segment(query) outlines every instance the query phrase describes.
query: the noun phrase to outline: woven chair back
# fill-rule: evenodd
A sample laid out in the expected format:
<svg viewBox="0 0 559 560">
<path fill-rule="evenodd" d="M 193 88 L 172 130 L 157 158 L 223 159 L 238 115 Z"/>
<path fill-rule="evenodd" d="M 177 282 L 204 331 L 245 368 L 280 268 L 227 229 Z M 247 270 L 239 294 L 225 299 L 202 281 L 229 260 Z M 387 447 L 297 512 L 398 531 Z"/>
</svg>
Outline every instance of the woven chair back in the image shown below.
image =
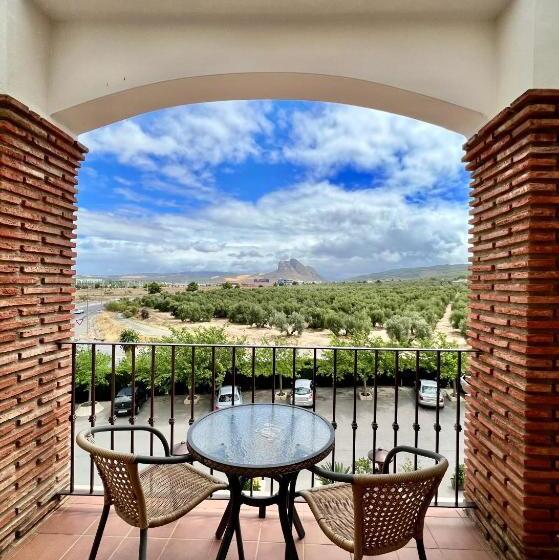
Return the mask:
<svg viewBox="0 0 559 560">
<path fill-rule="evenodd" d="M 93 434 L 87 430 L 78 434 L 76 440 L 78 445 L 90 454 L 96 466 L 104 487 L 106 503 L 113 504 L 118 515 L 133 526 L 143 528 L 147 527 L 147 516 L 144 496 L 135 459 L 133 454 L 109 450 L 96 444 Z"/>
<path fill-rule="evenodd" d="M 356 475 L 352 484 L 354 505 L 355 558 L 360 558 L 364 555 L 377 555 L 386 553 L 402 548 L 411 538 L 422 537 L 424 518 L 428 507 L 448 466 L 448 461 L 444 459 L 434 466 L 407 473 L 379 475 Z"/>
</svg>

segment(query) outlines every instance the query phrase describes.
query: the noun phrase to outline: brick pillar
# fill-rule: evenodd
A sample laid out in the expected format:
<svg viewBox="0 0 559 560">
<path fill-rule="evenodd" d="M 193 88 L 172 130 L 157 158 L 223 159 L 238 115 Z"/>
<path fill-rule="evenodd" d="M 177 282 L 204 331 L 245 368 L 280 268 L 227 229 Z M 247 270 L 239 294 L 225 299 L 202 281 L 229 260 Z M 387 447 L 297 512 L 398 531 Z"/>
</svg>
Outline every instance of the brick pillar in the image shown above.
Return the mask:
<svg viewBox="0 0 559 560">
<path fill-rule="evenodd" d="M 466 433 L 467 496 L 477 504 L 476 519 L 507 559 L 559 559 L 559 172 L 559 90 L 530 90 L 498 115 L 467 142 L 465 159 L 472 174 L 471 193 L 472 254 L 470 272 L 471 303 L 470 307 L 469 342 L 479 353 L 470 366 L 473 390 L 468 402 Z"/>
<path fill-rule="evenodd" d="M 52 497 L 69 482 L 69 407 L 70 369 L 69 350 L 59 348 L 59 341 L 70 338 L 72 330 L 73 285 L 76 173 L 85 152 L 83 146 L 54 126 L 8 96 L 0 96 L 0 551 L 26 531 L 52 507 Z"/>
</svg>

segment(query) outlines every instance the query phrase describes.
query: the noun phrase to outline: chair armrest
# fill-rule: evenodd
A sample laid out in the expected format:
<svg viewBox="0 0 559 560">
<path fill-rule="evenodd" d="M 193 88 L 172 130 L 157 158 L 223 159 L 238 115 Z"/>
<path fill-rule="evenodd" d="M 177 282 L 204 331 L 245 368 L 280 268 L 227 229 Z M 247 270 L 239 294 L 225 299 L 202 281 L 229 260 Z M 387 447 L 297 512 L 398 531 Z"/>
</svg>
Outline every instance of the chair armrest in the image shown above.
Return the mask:
<svg viewBox="0 0 559 560">
<path fill-rule="evenodd" d="M 165 455 L 166 458 L 171 456 L 169 445 L 164 435 L 158 430 L 150 426 L 105 426 L 92 427 L 89 432 L 92 434 L 103 432 L 131 431 L 146 431 L 151 433 L 157 437 L 163 446 Z"/>
<path fill-rule="evenodd" d="M 390 464 L 397 453 L 404 452 L 429 458 L 439 462 L 445 459 L 445 457 L 435 452 L 427 450 L 416 448 L 409 446 L 398 446 L 390 450 L 387 455 L 383 465 L 383 474 L 388 474 Z"/>
<path fill-rule="evenodd" d="M 323 478 L 331 480 L 335 482 L 352 483 L 354 479 L 354 475 L 347 473 L 339 473 L 327 470 L 317 466 L 313 466 L 308 469 L 316 475 Z"/>
<path fill-rule="evenodd" d="M 138 464 L 156 464 L 163 465 L 170 464 L 193 463 L 193 457 L 189 454 L 184 454 L 182 455 L 176 455 L 161 457 L 154 456 L 136 455 L 134 462 Z"/>
</svg>

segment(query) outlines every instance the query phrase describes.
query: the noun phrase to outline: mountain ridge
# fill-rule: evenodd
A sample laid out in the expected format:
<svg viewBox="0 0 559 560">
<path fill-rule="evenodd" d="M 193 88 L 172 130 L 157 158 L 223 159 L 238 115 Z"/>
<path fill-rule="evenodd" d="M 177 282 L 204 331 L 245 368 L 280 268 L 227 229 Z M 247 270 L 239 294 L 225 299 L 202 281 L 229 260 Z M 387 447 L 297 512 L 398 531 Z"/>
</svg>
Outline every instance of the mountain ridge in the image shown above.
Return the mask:
<svg viewBox="0 0 559 560">
<path fill-rule="evenodd" d="M 379 272 L 360 275 L 343 280 L 346 282 L 355 282 L 371 280 L 410 279 L 433 278 L 448 279 L 461 278 L 465 278 L 467 275 L 468 264 L 446 264 L 442 265 L 436 265 L 421 267 L 406 267 L 391 269 Z"/>
</svg>

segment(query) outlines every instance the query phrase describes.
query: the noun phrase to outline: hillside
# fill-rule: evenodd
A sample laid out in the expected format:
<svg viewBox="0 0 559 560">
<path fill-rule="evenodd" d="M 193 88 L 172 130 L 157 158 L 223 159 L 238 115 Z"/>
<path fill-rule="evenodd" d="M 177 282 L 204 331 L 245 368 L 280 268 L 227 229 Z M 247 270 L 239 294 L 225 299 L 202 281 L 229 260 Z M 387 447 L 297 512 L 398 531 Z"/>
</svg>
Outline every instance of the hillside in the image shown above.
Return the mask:
<svg viewBox="0 0 559 560">
<path fill-rule="evenodd" d="M 390 280 L 422 279 L 426 278 L 451 279 L 466 278 L 468 264 L 460 264 L 450 265 L 439 265 L 424 267 L 418 267 L 391 269 L 390 270 L 362 275 L 345 280 L 346 281 Z"/>
<path fill-rule="evenodd" d="M 275 271 L 262 273 L 227 276 L 225 279 L 232 282 L 263 284 L 272 284 L 280 279 L 301 282 L 323 282 L 324 280 L 313 267 L 305 265 L 296 259 L 292 259 L 279 261 Z"/>
</svg>

